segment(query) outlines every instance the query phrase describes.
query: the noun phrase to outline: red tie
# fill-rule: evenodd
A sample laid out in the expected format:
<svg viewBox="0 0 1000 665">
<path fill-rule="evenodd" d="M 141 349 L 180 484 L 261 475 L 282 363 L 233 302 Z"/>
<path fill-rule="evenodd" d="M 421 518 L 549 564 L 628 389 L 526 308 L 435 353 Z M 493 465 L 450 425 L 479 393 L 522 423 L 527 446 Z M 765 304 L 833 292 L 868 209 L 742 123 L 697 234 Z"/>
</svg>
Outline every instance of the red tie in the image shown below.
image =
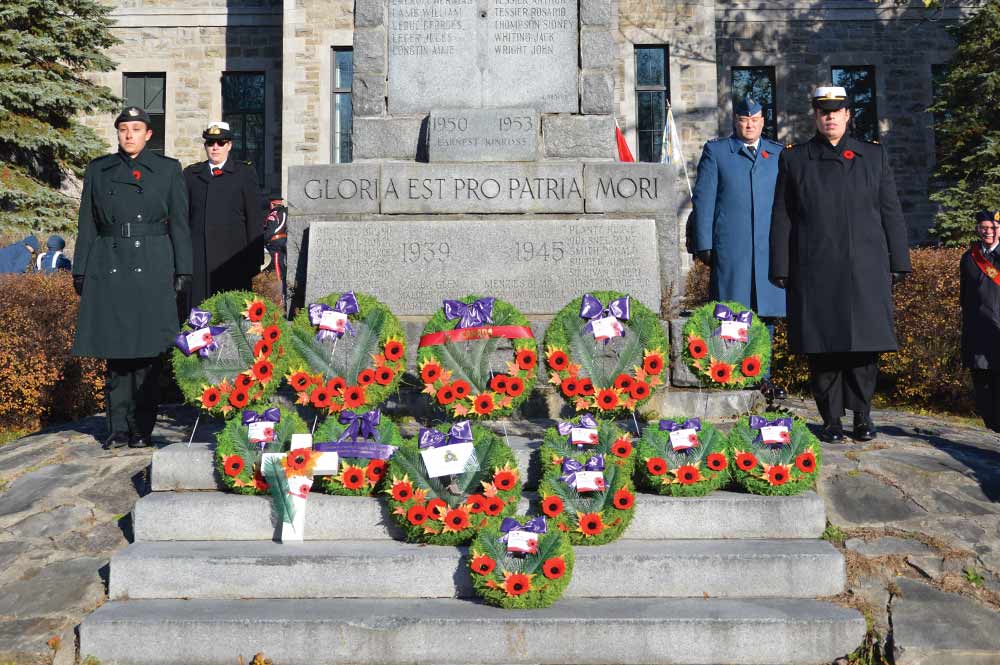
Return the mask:
<svg viewBox="0 0 1000 665">
<path fill-rule="evenodd" d="M 220 176 L 224 173 L 223 172 L 221 168 L 213 168 L 212 170 L 213 176 Z"/>
</svg>

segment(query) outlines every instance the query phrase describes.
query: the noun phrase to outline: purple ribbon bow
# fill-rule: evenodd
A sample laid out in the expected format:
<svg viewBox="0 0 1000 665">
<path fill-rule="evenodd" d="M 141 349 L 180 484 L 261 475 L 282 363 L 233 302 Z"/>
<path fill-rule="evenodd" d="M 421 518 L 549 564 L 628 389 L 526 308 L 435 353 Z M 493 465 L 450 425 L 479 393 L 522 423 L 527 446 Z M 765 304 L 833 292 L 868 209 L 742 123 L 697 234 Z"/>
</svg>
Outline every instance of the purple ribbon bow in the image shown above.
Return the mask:
<svg viewBox="0 0 1000 665">
<path fill-rule="evenodd" d="M 518 531 L 525 531 L 538 534 L 545 534 L 547 529 L 545 516 L 538 516 L 533 518 L 523 525 L 513 518 L 505 517 L 501 523 L 500 530 L 504 535 L 499 538 L 498 542 L 506 543 L 511 532 Z"/>
<path fill-rule="evenodd" d="M 600 300 L 591 294 L 587 293 L 582 297 L 580 313 L 579 317 L 589 321 L 583 328 L 589 332 L 593 330 L 592 323 L 596 320 L 610 314 L 620 321 L 627 321 L 630 317 L 630 296 L 626 295 L 610 301 L 606 308 Z"/>
<path fill-rule="evenodd" d="M 333 307 L 320 303 L 314 303 L 307 306 L 311 325 L 316 326 L 320 325 L 323 313 L 327 311 L 335 311 L 349 316 L 360 311 L 357 299 L 353 291 L 348 291 L 341 295 Z M 320 341 L 334 337 L 340 338 L 344 333 L 326 330 L 319 330 L 316 335 L 316 340 Z M 345 327 L 347 331 L 353 336 L 357 333 L 348 320 Z"/>
<path fill-rule="evenodd" d="M 671 420 L 659 420 L 659 430 L 672 432 L 684 429 L 693 429 L 696 431 L 700 431 L 701 427 L 700 418 L 695 417 L 684 421 L 682 424 Z"/>
<path fill-rule="evenodd" d="M 475 300 L 471 305 L 455 300 L 443 300 L 443 307 L 445 316 L 448 321 L 459 319 L 455 329 L 475 327 L 488 323 L 492 323 L 492 311 L 495 300 L 492 296 Z"/>
<path fill-rule="evenodd" d="M 454 423 L 447 434 L 434 429 L 426 428 L 421 428 L 419 434 L 418 445 L 420 449 L 431 448 L 460 443 L 474 441 L 470 422 L 466 420 Z"/>
<path fill-rule="evenodd" d="M 736 314 L 727 306 L 721 303 L 717 303 L 714 310 L 713 316 L 721 321 L 735 321 L 748 324 L 752 323 L 753 312 L 748 309 Z"/>
<path fill-rule="evenodd" d="M 195 331 L 207 327 L 213 338 L 212 342 L 198 350 L 199 356 L 204 359 L 213 351 L 218 350 L 218 344 L 214 341 L 214 337 L 221 334 L 226 330 L 226 326 L 210 326 L 208 325 L 212 317 L 210 312 L 196 308 L 192 308 L 188 317 L 187 324 Z M 175 338 L 174 345 L 180 349 L 187 357 L 192 353 L 187 338 L 188 332 L 181 331 Z"/>
<path fill-rule="evenodd" d="M 578 425 L 571 422 L 559 422 L 557 426 L 557 430 L 559 434 L 564 436 L 569 435 L 574 427 L 598 428 L 598 423 L 591 414 L 584 414 L 580 416 L 580 422 Z"/>
<path fill-rule="evenodd" d="M 339 423 L 348 425 L 338 438 L 338 442 L 354 441 L 359 438 L 364 439 L 373 439 L 375 443 L 380 443 L 380 435 L 377 428 L 380 423 L 381 414 L 379 409 L 374 409 L 361 415 L 348 411 L 342 411 L 339 417 Z"/>
<path fill-rule="evenodd" d="M 578 461 L 568 457 L 564 459 L 562 466 L 562 474 L 560 480 L 574 487 L 576 478 L 576 473 L 583 471 L 603 471 L 605 467 L 604 459 L 604 455 L 595 455 L 588 459 L 586 463 L 582 464 Z"/>
<path fill-rule="evenodd" d="M 784 426 L 790 431 L 794 420 L 790 417 L 781 417 L 768 421 L 765 417 L 754 415 L 749 416 L 749 426 L 751 429 L 762 430 L 763 427 L 772 426 Z M 762 437 L 762 432 L 759 431 L 755 441 L 766 445 L 774 446 L 783 445 L 784 442 L 764 444 Z"/>
<path fill-rule="evenodd" d="M 206 310 L 196 308 L 192 308 L 189 314 L 187 323 L 194 329 L 196 330 L 207 326 L 211 319 L 211 313 Z"/>
<path fill-rule="evenodd" d="M 280 410 L 276 407 L 271 407 L 261 413 L 251 410 L 244 410 L 242 413 L 242 425 L 248 425 L 255 422 L 271 422 L 276 423 L 280 422 Z"/>
</svg>

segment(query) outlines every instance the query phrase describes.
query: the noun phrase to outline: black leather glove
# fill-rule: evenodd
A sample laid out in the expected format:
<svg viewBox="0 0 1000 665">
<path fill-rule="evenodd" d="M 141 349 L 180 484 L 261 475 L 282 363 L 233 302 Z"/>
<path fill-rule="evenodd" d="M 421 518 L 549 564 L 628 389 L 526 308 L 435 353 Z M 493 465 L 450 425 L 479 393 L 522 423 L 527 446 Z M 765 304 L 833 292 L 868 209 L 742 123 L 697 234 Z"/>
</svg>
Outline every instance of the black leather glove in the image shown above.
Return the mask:
<svg viewBox="0 0 1000 665">
<path fill-rule="evenodd" d="M 771 277 L 770 279 L 771 283 L 777 287 L 782 289 L 786 288 L 787 282 L 787 278 L 783 277 Z"/>
<path fill-rule="evenodd" d="M 712 250 L 703 250 L 695 253 L 695 258 L 705 265 L 710 267 L 712 264 Z"/>
<path fill-rule="evenodd" d="M 906 279 L 909 273 L 901 272 L 891 272 L 892 282 L 893 286 L 903 283 Z"/>
<path fill-rule="evenodd" d="M 191 275 L 181 274 L 175 275 L 174 287 L 175 291 L 178 295 L 182 295 L 188 293 L 191 287 L 192 277 Z"/>
<path fill-rule="evenodd" d="M 83 275 L 73 275 L 73 287 L 75 291 L 78 296 L 82 296 L 83 289 L 85 276 Z"/>
</svg>

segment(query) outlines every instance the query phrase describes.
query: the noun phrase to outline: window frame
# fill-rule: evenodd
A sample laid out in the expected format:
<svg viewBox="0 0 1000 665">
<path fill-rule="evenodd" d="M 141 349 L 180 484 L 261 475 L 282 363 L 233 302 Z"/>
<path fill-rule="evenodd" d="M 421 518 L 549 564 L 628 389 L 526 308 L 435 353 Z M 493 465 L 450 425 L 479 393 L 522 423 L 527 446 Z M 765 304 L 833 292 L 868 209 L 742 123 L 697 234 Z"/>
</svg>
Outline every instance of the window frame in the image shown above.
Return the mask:
<svg viewBox="0 0 1000 665">
<path fill-rule="evenodd" d="M 230 153 L 231 158 L 251 162 L 257 174 L 259 187 L 263 187 L 265 179 L 265 169 L 267 130 L 267 73 L 262 70 L 224 70 L 220 77 L 222 120 L 230 124 L 230 128 L 234 136 L 232 149 Z M 259 112 L 242 109 L 226 111 L 226 89 L 225 80 L 227 76 L 260 76 L 262 80 L 262 93 L 261 104 Z M 246 144 L 246 131 L 245 116 L 259 114 L 261 119 L 260 149 L 254 155 L 259 155 L 259 159 L 248 159 Z M 244 120 L 243 126 L 237 129 L 229 119 L 235 115 L 241 116 Z M 237 144 L 237 135 L 243 142 L 242 150 Z"/>
<path fill-rule="evenodd" d="M 330 105 L 330 163 L 341 164 L 353 162 L 353 123 L 354 119 L 353 108 L 353 74 L 354 70 L 353 53 L 353 46 L 336 45 L 331 47 L 331 75 L 330 82 L 331 86 Z M 342 153 L 342 145 L 341 138 L 345 133 L 337 130 L 340 118 L 338 114 L 338 99 L 345 99 L 349 105 L 350 128 L 346 133 L 346 158 Z M 337 53 L 349 53 L 351 57 L 350 67 L 347 87 L 337 86 L 338 72 Z"/>
<path fill-rule="evenodd" d="M 153 123 L 150 128 L 153 129 L 153 135 L 147 145 L 149 150 L 163 155 L 166 151 L 166 110 L 167 72 L 140 71 L 136 72 L 122 72 L 122 98 L 127 106 L 137 106 L 145 110 Z M 162 112 L 150 112 L 147 106 L 148 102 L 147 97 L 146 82 L 154 77 L 163 79 L 162 93 Z M 143 98 L 142 103 L 136 103 L 128 98 L 128 82 L 130 78 L 143 80 Z M 159 124 L 155 121 L 159 119 Z"/>
<path fill-rule="evenodd" d="M 877 93 L 877 73 L 875 65 L 840 65 L 832 64 L 830 68 L 831 81 L 834 86 L 844 87 L 851 101 L 851 117 L 850 136 L 860 141 L 879 141 L 881 137 L 881 132 L 879 124 L 879 119 Z M 871 108 L 874 119 L 873 125 L 874 131 L 874 137 L 867 137 L 858 135 L 855 121 L 858 115 L 851 90 L 837 82 L 834 74 L 835 70 L 848 71 L 858 71 L 863 70 L 867 72 L 871 90 Z"/>
<path fill-rule="evenodd" d="M 764 108 L 764 125 L 761 136 L 773 141 L 778 141 L 778 99 L 777 71 L 774 65 L 735 65 L 730 67 L 729 78 L 731 103 L 735 106 L 737 93 L 735 82 L 737 71 L 761 71 L 765 73 L 765 77 L 769 82 L 773 99 L 769 104 L 760 99 L 753 98 Z M 767 110 L 770 110 L 772 118 L 769 124 Z M 751 80 L 756 80 L 755 76 L 751 73 Z"/>
<path fill-rule="evenodd" d="M 665 126 L 667 111 L 670 107 L 670 59 L 669 44 L 663 43 L 633 44 L 633 64 L 636 72 L 634 87 L 636 123 L 636 153 L 635 157 L 637 162 L 659 163 L 662 155 L 662 140 L 663 126 L 644 129 L 641 114 L 642 105 L 640 101 L 642 95 L 650 93 L 663 95 L 663 118 Z M 663 58 L 663 84 L 639 84 L 639 54 L 643 51 L 661 51 Z M 651 149 L 656 152 L 655 148 L 659 146 L 658 154 L 650 154 L 648 159 L 643 159 L 644 134 L 649 134 L 652 140 Z"/>
</svg>

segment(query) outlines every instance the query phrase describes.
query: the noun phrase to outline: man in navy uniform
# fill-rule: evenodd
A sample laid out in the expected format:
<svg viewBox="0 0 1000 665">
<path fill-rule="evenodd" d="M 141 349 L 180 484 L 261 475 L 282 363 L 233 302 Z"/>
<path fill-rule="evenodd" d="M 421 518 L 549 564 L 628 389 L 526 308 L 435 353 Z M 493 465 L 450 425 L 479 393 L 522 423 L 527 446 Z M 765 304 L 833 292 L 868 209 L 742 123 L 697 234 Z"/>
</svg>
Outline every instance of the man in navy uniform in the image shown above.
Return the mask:
<svg viewBox="0 0 1000 665">
<path fill-rule="evenodd" d="M 986 427 L 1000 433 L 1000 211 L 981 211 L 975 216 L 978 239 L 962 257 L 960 263 L 960 302 L 962 313 L 961 352 L 963 365 L 971 370 L 977 412 L 983 420 Z"/>
<path fill-rule="evenodd" d="M 816 133 L 810 141 L 790 147 L 781 154 L 771 225 L 770 278 L 777 286 L 787 288 L 787 308 L 790 351 L 808 356 L 811 390 L 823 420 L 822 439 L 829 442 L 843 442 L 842 418 L 845 408 L 853 411 L 855 439 L 865 441 L 875 438 L 877 432 L 869 414 L 876 383 L 879 353 L 898 350 L 893 321 L 892 287 L 910 272 L 907 232 L 886 151 L 880 145 L 857 140 L 847 135 L 851 106 L 843 87 L 819 87 L 813 92 L 812 103 Z"/>
</svg>

